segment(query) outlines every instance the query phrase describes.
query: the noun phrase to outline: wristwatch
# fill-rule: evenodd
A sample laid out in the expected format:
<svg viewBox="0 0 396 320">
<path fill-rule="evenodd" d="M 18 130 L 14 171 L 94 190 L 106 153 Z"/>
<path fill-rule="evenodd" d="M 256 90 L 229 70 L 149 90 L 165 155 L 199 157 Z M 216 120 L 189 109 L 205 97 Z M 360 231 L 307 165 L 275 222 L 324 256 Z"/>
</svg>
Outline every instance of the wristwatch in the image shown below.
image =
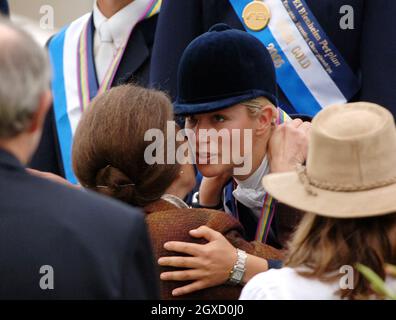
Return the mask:
<svg viewBox="0 0 396 320">
<path fill-rule="evenodd" d="M 245 273 L 246 269 L 246 265 L 247 255 L 245 251 L 238 249 L 237 250 L 237 260 L 233 268 L 230 272 L 230 276 L 228 282 L 232 285 L 237 285 L 241 283 Z"/>
</svg>

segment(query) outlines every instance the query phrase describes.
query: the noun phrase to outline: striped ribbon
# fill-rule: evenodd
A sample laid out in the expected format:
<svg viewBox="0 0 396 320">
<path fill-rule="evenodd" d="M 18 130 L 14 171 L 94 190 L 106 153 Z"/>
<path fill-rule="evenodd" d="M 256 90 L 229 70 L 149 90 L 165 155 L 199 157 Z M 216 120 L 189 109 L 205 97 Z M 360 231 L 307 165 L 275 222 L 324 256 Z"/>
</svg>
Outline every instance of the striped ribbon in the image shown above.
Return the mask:
<svg viewBox="0 0 396 320">
<path fill-rule="evenodd" d="M 266 243 L 271 226 L 275 211 L 276 201 L 274 198 L 267 193 L 265 195 L 261 212 L 259 221 L 256 229 L 255 240 L 264 243 Z M 280 108 L 278 108 L 277 126 L 287 121 L 291 120 L 288 114 Z M 235 212 L 234 217 L 239 220 L 239 213 L 237 201 L 234 197 Z M 234 179 L 233 182 L 233 190 L 236 190 L 237 185 Z"/>
<path fill-rule="evenodd" d="M 79 42 L 77 52 L 77 59 L 78 63 L 77 67 L 78 79 L 78 85 L 81 110 L 85 110 L 90 103 L 91 97 L 89 82 L 88 53 L 87 46 L 88 48 L 88 29 L 90 25 L 89 21 L 84 27 L 79 39 Z M 111 85 L 113 81 L 126 48 L 128 41 L 133 30 L 133 26 L 124 42 L 117 51 L 115 56 L 107 71 L 103 80 L 98 89 L 98 95 L 110 89 Z M 141 17 L 140 16 L 139 22 L 149 18 L 159 13 L 162 2 L 162 0 L 151 0 L 149 4 Z"/>
<path fill-rule="evenodd" d="M 256 232 L 255 240 L 264 243 L 266 243 L 269 232 L 274 214 L 275 210 L 275 201 L 272 196 L 271 196 L 267 193 L 266 192 L 261 213 Z"/>
<path fill-rule="evenodd" d="M 275 61 L 277 80 L 279 86 L 297 113 L 313 116 L 323 108 L 332 104 L 340 104 L 350 100 L 360 88 L 361 84 L 359 79 L 334 45 L 317 20 L 304 0 L 263 0 L 271 11 L 271 18 L 266 28 L 256 31 L 249 29 L 246 25 L 242 16 L 244 9 L 253 0 L 228 0 L 247 32 L 255 37 L 267 47 Z"/>
<path fill-rule="evenodd" d="M 271 196 L 267 193 L 265 193 L 265 197 L 264 199 L 260 217 L 257 227 L 256 231 L 255 240 L 264 243 L 266 243 L 271 225 L 274 216 L 276 204 L 276 200 Z M 278 112 L 277 125 L 281 124 L 290 119 L 286 112 L 279 108 L 278 107 Z"/>
</svg>

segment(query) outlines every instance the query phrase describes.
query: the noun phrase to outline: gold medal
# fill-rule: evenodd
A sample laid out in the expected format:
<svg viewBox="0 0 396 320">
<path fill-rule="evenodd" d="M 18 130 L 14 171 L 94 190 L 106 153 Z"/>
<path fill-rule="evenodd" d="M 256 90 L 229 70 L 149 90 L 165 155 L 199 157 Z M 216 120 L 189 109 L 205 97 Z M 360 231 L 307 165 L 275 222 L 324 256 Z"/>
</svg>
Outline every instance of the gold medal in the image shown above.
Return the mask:
<svg viewBox="0 0 396 320">
<path fill-rule="evenodd" d="M 246 26 L 251 30 L 255 31 L 259 31 L 265 28 L 268 24 L 271 17 L 271 13 L 269 7 L 262 1 L 255 0 L 247 4 L 242 13 L 242 17 Z"/>
</svg>

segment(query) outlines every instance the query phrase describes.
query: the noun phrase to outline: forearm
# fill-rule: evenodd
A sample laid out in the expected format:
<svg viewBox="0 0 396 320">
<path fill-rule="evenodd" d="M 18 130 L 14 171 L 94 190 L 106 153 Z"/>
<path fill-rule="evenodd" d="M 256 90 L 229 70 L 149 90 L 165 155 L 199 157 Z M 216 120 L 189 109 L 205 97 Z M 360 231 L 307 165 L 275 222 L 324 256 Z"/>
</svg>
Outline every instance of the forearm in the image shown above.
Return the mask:
<svg viewBox="0 0 396 320">
<path fill-rule="evenodd" d="M 218 207 L 222 200 L 223 185 L 220 183 L 213 183 L 213 178 L 203 178 L 200 186 L 199 193 L 199 205 L 203 207 Z"/>
<path fill-rule="evenodd" d="M 265 259 L 249 254 L 247 256 L 246 264 L 246 268 L 244 276 L 242 281 L 244 285 L 245 284 L 252 278 L 259 273 L 264 272 L 268 270 L 268 261 Z"/>
</svg>

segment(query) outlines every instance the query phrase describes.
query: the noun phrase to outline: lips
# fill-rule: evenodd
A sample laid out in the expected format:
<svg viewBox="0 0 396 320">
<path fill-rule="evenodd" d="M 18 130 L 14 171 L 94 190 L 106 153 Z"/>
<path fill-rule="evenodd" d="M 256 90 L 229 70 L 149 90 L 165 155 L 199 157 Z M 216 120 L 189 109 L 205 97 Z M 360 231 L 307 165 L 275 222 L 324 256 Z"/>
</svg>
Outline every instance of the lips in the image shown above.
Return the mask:
<svg viewBox="0 0 396 320">
<path fill-rule="evenodd" d="M 205 152 L 197 152 L 195 156 L 198 164 L 210 164 L 216 162 L 218 163 L 219 162 L 218 158 L 219 158 L 218 154 L 209 153 Z M 214 160 L 218 159 L 217 160 L 217 161 Z"/>
</svg>

